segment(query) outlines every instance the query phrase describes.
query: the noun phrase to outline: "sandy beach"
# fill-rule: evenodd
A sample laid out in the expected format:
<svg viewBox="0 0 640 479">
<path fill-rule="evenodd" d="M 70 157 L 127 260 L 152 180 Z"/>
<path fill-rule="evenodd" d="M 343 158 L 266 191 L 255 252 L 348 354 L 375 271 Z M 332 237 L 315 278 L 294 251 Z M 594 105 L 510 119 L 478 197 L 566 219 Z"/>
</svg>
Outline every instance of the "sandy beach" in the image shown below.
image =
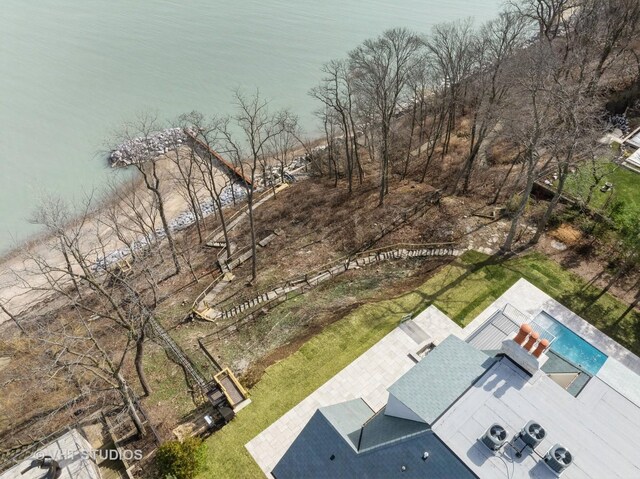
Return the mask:
<svg viewBox="0 0 640 479">
<path fill-rule="evenodd" d="M 64 259 L 59 250 L 56 239 L 43 233 L 11 251 L 0 260 L 0 302 L 14 315 L 20 314 L 48 296 L 47 292 L 37 291 L 37 288 L 46 286 L 47 280 L 45 276 L 34 271 L 33 263 L 27 259 L 30 255 L 44 258 L 49 264 L 64 267 Z M 175 181 L 178 169 L 174 162 L 167 158 L 158 159 L 161 173 L 161 192 L 164 198 L 166 214 L 170 223 L 189 210 L 189 204 L 176 186 Z M 100 253 L 99 245 L 96 239 L 96 231 L 101 235 L 108 251 L 115 251 L 123 248 L 123 244 L 118 240 L 110 229 L 98 219 L 102 209 L 98 208 L 96 212 L 90 215 L 90 220 L 83 225 L 81 236 L 84 248 L 89 251 L 95 250 L 96 258 Z M 137 193 L 150 200 L 150 194 L 141 182 L 137 182 Z M 199 199 L 204 202 L 209 195 L 205 188 L 201 188 L 198 192 Z M 222 188 L 228 179 L 220 170 L 218 187 Z M 126 208 L 116 200 L 107 199 L 103 202 L 106 208 L 110 204 Z M 10 319 L 0 311 L 0 324 Z M 161 227 L 158 217 L 156 228 Z M 30 284 L 25 284 L 25 277 Z"/>
</svg>

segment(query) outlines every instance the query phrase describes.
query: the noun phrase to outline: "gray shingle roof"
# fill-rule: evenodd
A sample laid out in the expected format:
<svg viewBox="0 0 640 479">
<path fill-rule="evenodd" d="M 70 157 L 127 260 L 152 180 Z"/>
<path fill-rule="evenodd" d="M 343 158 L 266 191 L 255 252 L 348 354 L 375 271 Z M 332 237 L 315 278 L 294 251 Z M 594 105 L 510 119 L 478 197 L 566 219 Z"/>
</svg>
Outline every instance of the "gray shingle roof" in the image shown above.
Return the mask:
<svg viewBox="0 0 640 479">
<path fill-rule="evenodd" d="M 460 339 L 452 335 L 444 340 L 424 358 L 389 388 L 389 392 L 428 424 L 431 424 L 453 404 L 496 360 Z"/>
<path fill-rule="evenodd" d="M 381 446 L 404 440 L 418 434 L 425 432 L 428 428 L 426 424 L 384 415 L 385 407 L 375 414 L 361 398 L 326 407 L 320 408 L 319 411 L 334 428 L 339 435 L 358 452 L 365 452 Z"/>
<path fill-rule="evenodd" d="M 477 477 L 428 429 L 404 440 L 385 445 L 363 452 L 357 453 L 328 420 L 320 409 L 313 416 L 272 472 L 276 479 L 322 478 L 403 479 L 433 478 L 438 479 L 469 479 Z M 429 452 L 429 457 L 425 462 L 422 458 L 424 452 Z"/>
</svg>

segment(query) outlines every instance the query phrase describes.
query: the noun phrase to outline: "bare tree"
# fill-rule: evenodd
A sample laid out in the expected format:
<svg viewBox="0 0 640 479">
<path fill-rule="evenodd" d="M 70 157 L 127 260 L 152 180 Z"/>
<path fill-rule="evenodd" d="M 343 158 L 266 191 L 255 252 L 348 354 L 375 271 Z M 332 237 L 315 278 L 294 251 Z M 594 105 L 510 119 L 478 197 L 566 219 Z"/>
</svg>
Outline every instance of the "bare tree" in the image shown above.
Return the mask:
<svg viewBox="0 0 640 479">
<path fill-rule="evenodd" d="M 267 158 L 276 161 L 279 166 L 279 172 L 280 180 L 284 182 L 286 170 L 291 162 L 295 147 L 300 136 L 297 117 L 292 115 L 285 120 L 286 124 L 280 133 L 272 137 L 267 148 L 268 153 Z M 273 184 L 275 195 L 275 181 Z"/>
<path fill-rule="evenodd" d="M 124 268 L 116 261 L 109 263 L 109 257 L 114 248 L 113 233 L 100 231 L 105 222 L 93 221 L 93 216 L 98 213 L 92 212 L 89 199 L 77 215 L 62 200 L 49 199 L 46 204 L 35 211 L 33 221 L 45 227 L 54 239 L 53 247 L 66 259 L 61 263 L 54 258 L 31 252 L 26 252 L 26 263 L 30 268 L 23 273 L 15 273 L 24 286 L 33 290 L 53 293 L 63 298 L 73 307 L 87 315 L 109 321 L 136 347 L 134 362 L 140 383 L 147 396 L 151 391 L 144 373 L 142 361 L 147 324 L 157 303 L 156 282 L 151 270 L 138 262 L 134 270 L 129 262 Z M 45 283 L 36 280 L 45 278 Z"/>
<path fill-rule="evenodd" d="M 197 144 L 192 144 L 192 153 L 198 166 L 202 184 L 207 191 L 213 204 L 220 223 L 225 242 L 227 254 L 231 254 L 231 246 L 226 219 L 223 208 L 222 193 L 226 187 L 230 187 L 233 194 L 233 183 L 224 168 L 211 152 L 215 150 L 219 141 L 219 133 L 220 127 L 218 119 L 207 121 L 201 113 L 193 111 L 180 117 L 184 129 L 190 129 L 197 140 L 203 143 L 206 148 L 199 148 Z"/>
<path fill-rule="evenodd" d="M 417 57 L 415 66 L 410 72 L 408 78 L 408 88 L 406 94 L 406 101 L 410 106 L 410 124 L 407 135 L 407 144 L 402 173 L 402 179 L 405 178 L 408 172 L 411 158 L 413 154 L 413 141 L 417 127 L 419 131 L 418 146 L 418 152 L 422 146 L 424 134 L 424 125 L 426 114 L 427 96 L 431 94 L 431 86 L 429 81 L 431 77 L 431 67 L 428 57 L 424 52 Z"/>
<path fill-rule="evenodd" d="M 146 194 L 144 190 L 140 191 L 139 182 L 134 178 L 121 183 L 110 182 L 107 187 L 107 196 L 110 200 L 100 206 L 101 213 L 97 218 L 108 230 L 112 231 L 120 242 L 128 251 L 134 261 L 141 257 L 146 255 L 153 249 L 162 259 L 162 248 L 159 247 L 156 226 L 158 219 L 157 203 Z"/>
<path fill-rule="evenodd" d="M 227 117 L 219 122 L 218 128 L 221 142 L 224 152 L 232 158 L 246 180 L 244 184 L 247 194 L 252 256 L 252 282 L 257 278 L 257 245 L 254 216 L 254 200 L 256 172 L 264 157 L 268 154 L 267 147 L 270 142 L 284 131 L 291 120 L 291 114 L 284 109 L 275 113 L 269 112 L 268 102 L 260 96 L 259 91 L 249 97 L 238 89 L 235 93 L 235 101 L 237 112 L 233 117 Z"/>
<path fill-rule="evenodd" d="M 569 12 L 575 5 L 574 0 L 513 0 L 508 3 L 520 16 L 537 26 L 539 39 L 545 39 L 552 41 L 563 32 L 563 26 Z"/>
<path fill-rule="evenodd" d="M 503 12 L 494 20 L 488 22 L 482 27 L 473 44 L 472 51 L 475 58 L 474 63 L 476 67 L 475 71 L 468 80 L 468 102 L 472 112 L 471 131 L 469 141 L 469 151 L 453 186 L 454 192 L 460 180 L 463 179 L 463 185 L 462 192 L 467 194 L 472 170 L 483 143 L 500 121 L 505 99 L 511 84 L 504 77 L 505 64 L 511 59 L 515 51 L 523 45 L 522 33 L 524 29 L 524 23 L 521 17 L 509 12 Z"/>
<path fill-rule="evenodd" d="M 168 220 L 163 192 L 161 187 L 163 183 L 159 163 L 161 157 L 149 147 L 137 149 L 131 163 L 139 172 L 147 189 L 154 198 L 161 222 L 162 228 L 167 239 L 174 264 L 176 274 L 180 273 L 181 267 L 179 260 L 179 256 Z M 141 140 L 143 145 L 149 145 L 153 135 L 161 129 L 155 116 L 150 114 L 139 114 L 135 121 L 125 125 L 122 135 L 123 141 Z"/>
<path fill-rule="evenodd" d="M 182 132 L 184 126 L 174 129 L 169 129 L 169 134 L 172 139 L 171 143 L 172 147 L 167 156 L 175 166 L 174 180 L 178 190 L 189 205 L 191 212 L 194 216 L 199 243 L 203 243 L 203 216 L 199 198 L 199 184 L 198 180 L 200 176 L 196 154 L 193 148 L 188 148 L 182 145 L 181 135 L 177 132 Z"/>
<path fill-rule="evenodd" d="M 471 19 L 465 21 L 436 25 L 431 34 L 424 42 L 432 59 L 432 64 L 439 69 L 439 75 L 444 85 L 444 95 L 446 99 L 446 119 L 442 151 L 443 156 L 448 152 L 451 135 L 455 128 L 458 111 L 464 100 L 464 94 L 463 81 L 468 78 L 473 69 L 475 60 L 474 49 L 474 33 Z"/>
<path fill-rule="evenodd" d="M 540 172 L 544 170 L 549 160 L 545 161 L 542 157 L 547 145 L 548 133 L 554 126 L 551 120 L 553 100 L 546 90 L 554 71 L 554 59 L 550 52 L 548 43 L 539 42 L 526 50 L 523 59 L 510 73 L 510 77 L 514 84 L 514 90 L 510 93 L 519 97 L 518 106 L 510 111 L 511 117 L 506 119 L 505 124 L 506 133 L 513 144 L 518 145 L 523 163 L 525 185 L 512 216 L 511 225 L 505 241 L 501 247 L 502 252 L 511 252 L 520 221 L 530 197 L 533 186 Z"/>
<path fill-rule="evenodd" d="M 11 313 L 2 301 L 0 301 L 0 310 L 10 318 L 23 334 L 27 333 L 26 332 L 24 328 L 20 322 L 17 316 Z"/>
<path fill-rule="evenodd" d="M 430 77 L 431 87 L 431 92 L 428 98 L 425 102 L 424 110 L 424 114 L 421 119 L 419 138 L 419 154 L 424 155 L 422 170 L 421 182 L 425 181 L 430 166 L 438 145 L 441 141 L 444 132 L 447 107 L 446 100 L 438 73 L 436 69 L 432 69 Z"/>
<path fill-rule="evenodd" d="M 566 115 L 566 123 L 559 125 L 555 133 L 562 133 L 562 135 L 553 135 L 555 139 L 548 149 L 556 169 L 557 183 L 554 194 L 543 214 L 537 223 L 536 228 L 536 232 L 529 242 L 533 244 L 537 243 L 542 235 L 547 224 L 554 210 L 557 206 L 563 193 L 567 178 L 572 168 L 584 160 L 584 151 L 579 150 L 579 147 L 589 145 L 588 134 L 582 130 L 587 125 L 581 124 L 575 113 L 570 113 Z M 591 144 L 593 148 L 596 148 L 596 142 L 592 140 Z"/>
<path fill-rule="evenodd" d="M 572 167 L 584 162 L 589 155 L 590 151 L 597 149 L 597 139 L 601 130 L 597 121 L 597 102 L 585 94 L 585 84 L 559 81 L 555 81 L 549 85 L 548 90 L 551 100 L 553 112 L 547 120 L 554 125 L 548 144 L 547 152 L 555 166 L 558 180 L 553 197 L 536 225 L 536 232 L 530 241 L 533 245 L 538 242 L 547 224 L 563 193 L 566 181 Z"/>
<path fill-rule="evenodd" d="M 60 375 L 70 376 L 86 390 L 102 394 L 115 390 L 126 409 L 140 437 L 146 436 L 146 429 L 135 405 L 136 399 L 135 394 L 124 377 L 123 370 L 129 348 L 130 339 L 116 351 L 108 350 L 97 337 L 95 325 L 84 318 L 82 314 L 75 314 L 66 318 L 64 324 L 54 326 L 50 323 L 43 325 L 34 334 L 37 340 L 52 352 L 51 361 L 45 368 L 44 372 L 50 379 Z M 108 334 L 107 330 L 101 334 Z"/>
<path fill-rule="evenodd" d="M 596 48 L 594 72 L 587 91 L 592 92 L 606 70 L 620 57 L 624 58 L 624 54 L 631 49 L 633 42 L 640 39 L 640 2 L 633 0 L 586 0 L 578 13 L 579 18 L 585 25 L 581 32 L 582 41 L 589 41 Z M 596 28 L 588 28 L 592 26 Z"/>
<path fill-rule="evenodd" d="M 353 83 L 350 76 L 348 62 L 341 60 L 333 60 L 323 66 L 324 77 L 320 85 L 310 91 L 310 95 L 319 100 L 334 114 L 340 128 L 345 158 L 345 168 L 349 193 L 352 193 L 354 171 L 357 169 L 360 182 L 362 182 L 363 174 L 358 151 L 357 134 L 354 117 L 354 102 Z"/>
<path fill-rule="evenodd" d="M 405 29 L 391 29 L 375 40 L 367 40 L 349 54 L 349 66 L 354 86 L 364 105 L 369 105 L 374 113 L 374 125 L 378 134 L 379 148 L 378 159 L 380 163 L 380 184 L 379 205 L 383 205 L 388 189 L 389 168 L 391 159 L 393 121 L 397 112 L 402 92 L 407 87 L 410 73 L 418 61 L 418 53 L 422 45 L 418 37 Z"/>
<path fill-rule="evenodd" d="M 338 122 L 334 111 L 327 107 L 325 107 L 315 113 L 321 119 L 325 136 L 326 144 L 324 155 L 318 155 L 314 158 L 317 172 L 318 171 L 320 177 L 324 176 L 324 166 L 323 161 L 326 157 L 327 171 L 327 175 L 334 178 L 334 187 L 338 186 L 340 175 L 340 170 L 337 159 L 338 151 L 336 138 L 338 129 Z"/>
</svg>

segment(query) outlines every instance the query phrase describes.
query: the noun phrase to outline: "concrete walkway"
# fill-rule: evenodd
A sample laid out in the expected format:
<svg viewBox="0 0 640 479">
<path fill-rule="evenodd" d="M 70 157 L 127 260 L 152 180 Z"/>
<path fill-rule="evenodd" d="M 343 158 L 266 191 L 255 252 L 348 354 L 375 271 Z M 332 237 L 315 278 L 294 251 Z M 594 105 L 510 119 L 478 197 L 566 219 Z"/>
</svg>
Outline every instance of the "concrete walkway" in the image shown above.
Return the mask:
<svg viewBox="0 0 640 479">
<path fill-rule="evenodd" d="M 416 363 L 409 355 L 418 351 L 422 345 L 418 343 L 402 329 L 398 327 L 392 331 L 358 358 L 248 443 L 246 448 L 269 478 L 273 469 L 318 408 L 335 404 L 354 399 L 361 398 L 376 412 L 386 404 L 388 397 L 387 388 L 408 371 Z M 438 342 L 451 334 L 462 335 L 461 328 L 432 305 L 411 321 L 414 328 L 420 328 L 430 341 Z"/>
</svg>

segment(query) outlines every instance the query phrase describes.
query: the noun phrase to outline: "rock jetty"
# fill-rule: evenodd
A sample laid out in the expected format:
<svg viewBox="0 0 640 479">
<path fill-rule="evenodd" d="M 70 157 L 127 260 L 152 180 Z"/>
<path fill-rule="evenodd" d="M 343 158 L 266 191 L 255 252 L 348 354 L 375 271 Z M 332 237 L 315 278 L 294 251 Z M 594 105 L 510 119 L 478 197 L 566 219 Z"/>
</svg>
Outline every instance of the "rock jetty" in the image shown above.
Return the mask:
<svg viewBox="0 0 640 479">
<path fill-rule="evenodd" d="M 188 137 L 183 128 L 169 128 L 167 129 L 153 133 L 146 137 L 140 137 L 128 140 L 119 145 L 110 152 L 109 156 L 109 160 L 112 167 L 125 167 L 137 162 L 149 160 L 165 154 L 169 151 L 178 147 L 187 141 Z"/>
</svg>

